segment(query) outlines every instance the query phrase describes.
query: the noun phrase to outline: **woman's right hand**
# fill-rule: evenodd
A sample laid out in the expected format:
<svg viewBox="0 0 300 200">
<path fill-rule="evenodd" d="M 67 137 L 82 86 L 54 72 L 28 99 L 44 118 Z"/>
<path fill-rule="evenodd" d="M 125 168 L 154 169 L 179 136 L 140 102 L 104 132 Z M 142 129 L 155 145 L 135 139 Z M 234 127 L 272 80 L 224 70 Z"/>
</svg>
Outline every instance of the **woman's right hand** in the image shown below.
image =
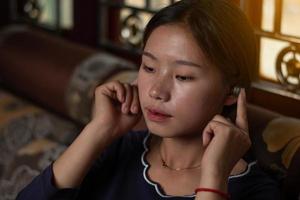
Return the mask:
<svg viewBox="0 0 300 200">
<path fill-rule="evenodd" d="M 54 162 L 53 167 L 54 181 L 57 188 L 71 188 L 79 186 L 82 182 L 88 171 L 94 162 L 109 144 L 123 134 L 129 131 L 138 121 L 141 115 L 141 111 L 138 97 L 137 86 L 133 85 L 125 84 L 115 81 L 117 82 L 112 82 L 106 83 L 96 88 L 95 93 L 95 99 L 93 113 L 93 117 L 90 123 L 86 126 L 75 140 L 63 154 Z"/>
<path fill-rule="evenodd" d="M 95 95 L 92 121 L 99 125 L 104 126 L 110 130 L 113 130 L 108 134 L 111 134 L 110 137 L 113 140 L 119 137 L 129 131 L 139 120 L 141 116 L 141 112 L 138 94 L 138 90 L 136 84 L 121 83 L 118 81 L 114 81 L 103 84 L 97 87 L 95 91 Z"/>
</svg>

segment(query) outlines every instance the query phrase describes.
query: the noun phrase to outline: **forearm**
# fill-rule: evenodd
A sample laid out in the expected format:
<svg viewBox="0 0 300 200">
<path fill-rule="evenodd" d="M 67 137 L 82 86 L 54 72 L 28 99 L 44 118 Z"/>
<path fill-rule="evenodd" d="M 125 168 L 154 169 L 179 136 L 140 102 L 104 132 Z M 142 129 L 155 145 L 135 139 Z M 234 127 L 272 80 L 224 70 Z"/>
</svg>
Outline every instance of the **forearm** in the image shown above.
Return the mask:
<svg viewBox="0 0 300 200">
<path fill-rule="evenodd" d="M 57 188 L 73 188 L 79 186 L 86 175 L 91 166 L 97 158 L 103 151 L 111 142 L 111 138 L 109 138 L 110 133 L 110 129 L 104 126 L 101 127 L 100 125 L 94 122 L 92 122 L 87 125 L 76 139 L 62 155 L 54 162 L 53 167 L 54 181 Z"/>
</svg>

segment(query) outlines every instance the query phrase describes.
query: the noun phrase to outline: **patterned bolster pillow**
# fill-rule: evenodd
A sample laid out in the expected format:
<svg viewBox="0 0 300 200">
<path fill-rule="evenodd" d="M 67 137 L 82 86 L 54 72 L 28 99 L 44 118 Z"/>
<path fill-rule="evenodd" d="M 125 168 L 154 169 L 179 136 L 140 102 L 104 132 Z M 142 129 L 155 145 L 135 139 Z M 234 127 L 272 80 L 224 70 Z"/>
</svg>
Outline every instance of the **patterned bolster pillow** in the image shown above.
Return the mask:
<svg viewBox="0 0 300 200">
<path fill-rule="evenodd" d="M 70 116 L 75 120 L 84 124 L 86 124 L 91 119 L 92 106 L 94 95 L 95 88 L 99 85 L 107 81 L 117 80 L 129 83 L 136 79 L 137 73 L 135 66 L 131 63 L 125 60 L 109 54 L 105 53 L 99 53 L 94 55 L 93 55 L 85 60 L 75 68 L 75 69 L 65 94 L 65 103 L 68 110 Z"/>
<path fill-rule="evenodd" d="M 54 111 L 64 116 L 70 117 L 79 122 L 84 123 L 88 122 L 90 117 L 91 104 L 95 87 L 113 76 L 124 81 L 130 81 L 136 74 L 134 64 L 122 59 L 99 50 L 97 50 L 68 41 L 54 35 L 30 27 L 15 25 L 11 25 L 0 30 L 0 80 L 8 87 L 45 107 L 49 110 Z"/>
<path fill-rule="evenodd" d="M 61 118 L 38 107 L 25 100 L 15 96 L 0 87 L 0 172 L 0 199 L 10 200 L 15 199 L 18 192 L 46 167 L 52 163 L 65 149 L 67 145 L 71 143 L 81 130 L 82 129 L 70 121 Z"/>
</svg>

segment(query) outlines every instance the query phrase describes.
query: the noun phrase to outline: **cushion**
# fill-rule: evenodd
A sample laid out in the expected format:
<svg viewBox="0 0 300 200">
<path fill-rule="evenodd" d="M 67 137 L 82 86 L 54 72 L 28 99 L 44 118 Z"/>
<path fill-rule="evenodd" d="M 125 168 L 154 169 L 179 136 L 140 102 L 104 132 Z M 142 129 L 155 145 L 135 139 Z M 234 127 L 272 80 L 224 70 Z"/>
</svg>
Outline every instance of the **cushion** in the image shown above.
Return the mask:
<svg viewBox="0 0 300 200">
<path fill-rule="evenodd" d="M 72 122 L 57 116 L 31 104 L 31 103 L 16 97 L 15 96 L 0 88 L 0 173 L 0 199 L 7 200 L 12 200 L 16 198 L 17 193 L 48 165 L 56 159 L 73 140 L 80 131 L 80 128 Z"/>
</svg>

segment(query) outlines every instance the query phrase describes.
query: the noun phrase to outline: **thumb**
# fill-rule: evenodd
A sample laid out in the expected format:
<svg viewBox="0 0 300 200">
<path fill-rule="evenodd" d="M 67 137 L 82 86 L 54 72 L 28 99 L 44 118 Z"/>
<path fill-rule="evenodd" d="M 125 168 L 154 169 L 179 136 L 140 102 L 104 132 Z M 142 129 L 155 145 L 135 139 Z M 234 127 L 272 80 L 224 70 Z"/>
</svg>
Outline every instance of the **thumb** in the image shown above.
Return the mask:
<svg viewBox="0 0 300 200">
<path fill-rule="evenodd" d="M 202 135 L 203 145 L 204 147 L 208 146 L 208 145 L 212 139 L 213 135 L 213 134 L 208 131 L 204 130 L 204 131 Z"/>
</svg>

